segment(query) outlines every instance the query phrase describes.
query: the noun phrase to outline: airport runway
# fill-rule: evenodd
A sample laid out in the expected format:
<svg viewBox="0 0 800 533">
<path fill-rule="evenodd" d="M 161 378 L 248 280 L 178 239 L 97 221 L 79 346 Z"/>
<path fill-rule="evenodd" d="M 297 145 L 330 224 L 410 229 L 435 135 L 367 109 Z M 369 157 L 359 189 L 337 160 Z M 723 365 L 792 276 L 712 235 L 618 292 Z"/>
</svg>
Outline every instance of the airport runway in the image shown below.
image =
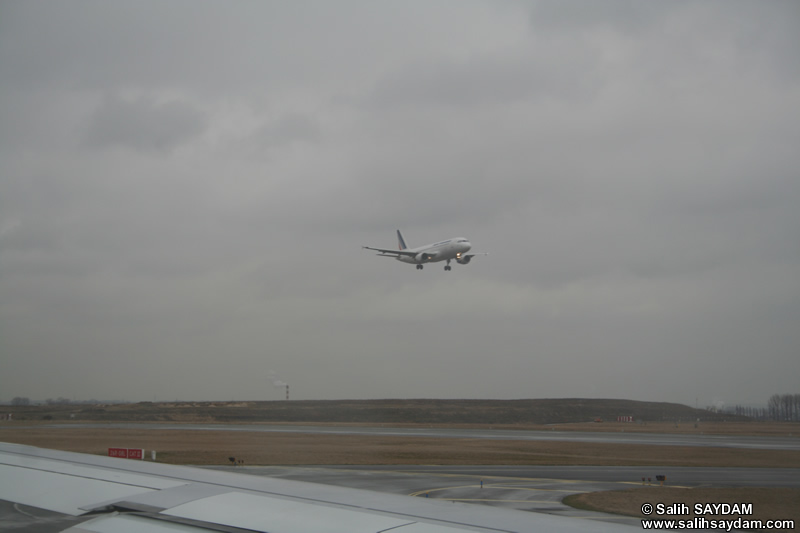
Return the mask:
<svg viewBox="0 0 800 533">
<path fill-rule="evenodd" d="M 0 532 L 17 533 L 56 533 L 77 525 L 94 517 L 86 516 L 76 517 L 46 510 L 12 503 L 4 500 L 0 500 Z"/>
<path fill-rule="evenodd" d="M 656 475 L 667 475 L 666 487 L 800 487 L 800 469 L 657 467 L 520 466 L 415 466 L 403 465 L 381 466 L 368 466 L 262 467 L 245 467 L 217 466 L 209 468 L 384 492 L 478 504 L 565 516 L 575 516 L 610 522 L 640 526 L 639 519 L 578 510 L 560 503 L 562 499 L 570 494 L 610 490 L 621 490 L 643 486 L 642 477 L 653 479 L 644 485 L 657 490 Z"/>
<path fill-rule="evenodd" d="M 297 426 L 289 425 L 186 424 L 176 424 L 127 423 L 123 424 L 57 424 L 37 426 L 43 428 L 90 428 L 155 429 L 297 433 L 337 435 L 392 436 L 417 437 L 515 440 L 592 442 L 596 443 L 715 447 L 774 450 L 800 450 L 800 437 L 738 436 L 734 435 L 672 434 L 636 433 L 626 432 L 603 433 L 593 432 L 472 429 L 372 427 Z"/>
<path fill-rule="evenodd" d="M 373 466 L 329 466 L 323 467 L 330 470 L 359 471 L 379 471 L 445 475 L 456 476 L 461 475 L 485 477 L 524 478 L 536 478 L 571 481 L 611 482 L 641 485 L 641 477 L 652 477 L 654 482 L 656 474 L 668 476 L 666 486 L 710 487 L 800 487 L 800 468 L 743 468 L 721 467 L 629 466 L 563 466 L 487 465 L 453 466 L 425 465 L 417 466 L 389 465 L 377 468 Z"/>
</svg>

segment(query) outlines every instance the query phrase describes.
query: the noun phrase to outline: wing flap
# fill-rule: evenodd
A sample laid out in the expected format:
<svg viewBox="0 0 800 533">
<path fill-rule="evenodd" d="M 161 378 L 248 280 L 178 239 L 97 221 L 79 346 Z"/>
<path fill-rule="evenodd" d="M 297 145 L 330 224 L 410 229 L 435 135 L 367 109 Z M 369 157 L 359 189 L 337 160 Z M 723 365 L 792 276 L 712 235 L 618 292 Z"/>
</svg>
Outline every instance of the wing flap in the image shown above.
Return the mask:
<svg viewBox="0 0 800 533">
<path fill-rule="evenodd" d="M 92 508 L 96 502 L 111 499 L 121 499 L 157 490 L 136 485 L 129 485 L 122 482 L 107 481 L 28 468 L 0 465 L 0 499 L 71 515 L 78 516 L 87 513 L 86 507 Z"/>
<path fill-rule="evenodd" d="M 412 523 L 412 520 L 402 519 L 312 503 L 300 502 L 239 492 L 231 492 L 201 499 L 161 512 L 171 516 L 259 531 L 266 531 L 286 533 L 303 533 L 339 529 L 333 524 L 346 525 L 347 531 L 353 533 L 370 533 L 398 528 Z"/>
<path fill-rule="evenodd" d="M 209 533 L 208 528 L 159 520 L 142 516 L 121 514 L 106 515 L 82 523 L 64 531 L 64 533 Z"/>
</svg>

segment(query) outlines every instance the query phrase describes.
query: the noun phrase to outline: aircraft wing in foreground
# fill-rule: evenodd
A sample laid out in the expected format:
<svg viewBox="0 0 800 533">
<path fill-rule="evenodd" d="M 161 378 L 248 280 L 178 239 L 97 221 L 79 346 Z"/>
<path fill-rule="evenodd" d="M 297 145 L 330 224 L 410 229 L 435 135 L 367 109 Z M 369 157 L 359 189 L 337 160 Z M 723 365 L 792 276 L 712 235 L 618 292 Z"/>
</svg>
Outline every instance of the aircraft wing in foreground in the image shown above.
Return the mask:
<svg viewBox="0 0 800 533">
<path fill-rule="evenodd" d="M 468 253 L 471 248 L 471 244 L 467 238 L 458 237 L 419 247 L 410 249 L 406 245 L 405 241 L 399 230 L 397 230 L 398 250 L 363 246 L 363 248 L 379 252 L 379 256 L 392 257 L 402 262 L 414 264 L 418 270 L 423 269 L 423 263 L 446 261 L 445 271 L 451 271 L 450 261 L 454 259 L 457 263 L 467 265 L 475 255 L 489 255 L 485 253 Z"/>
<path fill-rule="evenodd" d="M 545 531 L 551 533 L 584 532 L 609 533 L 630 527 L 589 520 L 445 501 L 440 501 L 229 472 L 50 450 L 14 444 L 0 443 L 0 499 L 77 516 L 93 512 L 95 517 L 67 529 L 69 533 L 108 532 L 198 533 L 207 531 L 293 533 L 345 532 L 352 533 L 404 533 L 513 532 Z"/>
</svg>

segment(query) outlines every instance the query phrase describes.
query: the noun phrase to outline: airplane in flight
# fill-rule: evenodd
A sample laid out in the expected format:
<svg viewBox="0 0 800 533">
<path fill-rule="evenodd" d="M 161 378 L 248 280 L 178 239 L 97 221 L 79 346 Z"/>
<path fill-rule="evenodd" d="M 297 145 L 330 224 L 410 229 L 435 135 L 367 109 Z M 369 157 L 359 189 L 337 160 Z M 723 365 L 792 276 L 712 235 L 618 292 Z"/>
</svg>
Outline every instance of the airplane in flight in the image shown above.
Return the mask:
<svg viewBox="0 0 800 533">
<path fill-rule="evenodd" d="M 471 248 L 471 244 L 466 238 L 458 237 L 419 247 L 409 249 L 406 244 L 401 232 L 397 229 L 398 250 L 377 248 L 364 246 L 362 248 L 379 252 L 379 256 L 395 258 L 399 261 L 416 265 L 417 270 L 422 270 L 424 263 L 447 261 L 444 271 L 451 271 L 450 261 L 454 259 L 457 263 L 467 265 L 475 255 L 489 255 L 485 253 L 467 253 Z"/>
</svg>

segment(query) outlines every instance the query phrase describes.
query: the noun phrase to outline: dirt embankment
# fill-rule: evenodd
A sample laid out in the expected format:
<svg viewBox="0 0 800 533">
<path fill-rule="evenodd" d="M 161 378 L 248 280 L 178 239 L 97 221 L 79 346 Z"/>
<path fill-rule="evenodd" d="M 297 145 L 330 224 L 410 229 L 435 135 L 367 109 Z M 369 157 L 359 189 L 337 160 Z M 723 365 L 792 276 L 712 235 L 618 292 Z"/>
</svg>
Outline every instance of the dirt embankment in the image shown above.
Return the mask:
<svg viewBox="0 0 800 533">
<path fill-rule="evenodd" d="M 130 404 L 16 406 L 7 408 L 16 420 L 79 421 L 135 421 L 253 423 L 420 424 L 518 426 L 588 423 L 601 419 L 604 423 L 613 422 L 623 415 L 640 423 L 630 423 L 630 427 L 654 423 L 668 423 L 689 429 L 696 424 L 727 421 L 748 421 L 743 417 L 724 415 L 679 404 L 609 399 L 460 400 L 416 400 L 362 400 L 235 402 L 142 402 Z"/>
</svg>

